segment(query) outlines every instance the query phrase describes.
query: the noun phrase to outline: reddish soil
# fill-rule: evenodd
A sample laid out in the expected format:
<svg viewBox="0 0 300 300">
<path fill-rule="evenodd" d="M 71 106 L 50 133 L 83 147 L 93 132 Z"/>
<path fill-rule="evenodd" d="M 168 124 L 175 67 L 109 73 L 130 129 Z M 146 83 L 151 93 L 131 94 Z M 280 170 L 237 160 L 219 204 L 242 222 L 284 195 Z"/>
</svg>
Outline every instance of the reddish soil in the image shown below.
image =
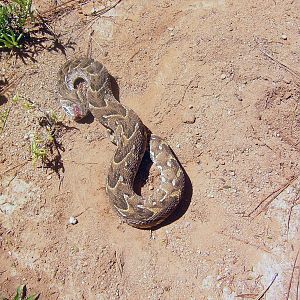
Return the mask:
<svg viewBox="0 0 300 300">
<path fill-rule="evenodd" d="M 275 0 L 231 1 L 227 0 L 149 1 L 126 0 L 84 27 L 80 22 L 95 8 L 101 8 L 108 3 L 96 1 L 74 8 L 62 17 L 53 21 L 52 25 L 66 49 L 55 47 L 48 40 L 25 60 L 1 53 L 0 72 L 8 81 L 19 78 L 6 94 L 7 101 L 1 100 L 0 112 L 12 107 L 1 137 L 0 150 L 0 295 L 12 298 L 18 285 L 26 283 L 30 294 L 40 292 L 42 299 L 76 300 L 81 299 L 269 299 L 299 299 L 299 260 L 295 260 L 300 244 L 300 160 L 300 76 L 299 1 Z M 106 137 L 106 131 L 98 121 L 77 124 L 65 118 L 64 124 L 78 129 L 62 130 L 60 140 L 65 150 L 61 153 L 64 170 L 60 169 L 61 180 L 54 171 L 32 164 L 28 137 L 39 127 L 37 110 L 24 109 L 22 102 L 26 98 L 37 103 L 44 109 L 63 115 L 59 106 L 56 86 L 58 69 L 67 59 L 86 54 L 90 43 L 90 56 L 102 62 L 116 80 L 121 101 L 135 111 L 152 132 L 166 138 L 186 171 L 188 179 L 184 202 L 173 217 L 153 232 L 136 229 L 122 223 L 110 206 L 105 190 L 107 172 L 115 147 Z M 41 11 L 47 9 L 47 1 L 38 0 L 33 4 Z M 12 97 L 17 94 L 23 100 L 12 105 Z M 68 224 L 71 215 L 79 219 L 76 225 Z M 147 193 L 149 181 L 141 192 Z"/>
</svg>

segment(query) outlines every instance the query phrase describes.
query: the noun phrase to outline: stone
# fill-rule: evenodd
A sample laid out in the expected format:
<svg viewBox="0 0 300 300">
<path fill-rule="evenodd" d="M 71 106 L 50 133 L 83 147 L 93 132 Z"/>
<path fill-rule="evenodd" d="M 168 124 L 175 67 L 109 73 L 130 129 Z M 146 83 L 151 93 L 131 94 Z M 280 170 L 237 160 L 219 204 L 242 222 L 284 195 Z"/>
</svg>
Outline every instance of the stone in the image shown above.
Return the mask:
<svg viewBox="0 0 300 300">
<path fill-rule="evenodd" d="M 78 223 L 78 221 L 75 217 L 71 216 L 69 219 L 69 224 L 70 224 L 74 225 Z"/>
<path fill-rule="evenodd" d="M 196 118 L 193 112 L 189 111 L 185 111 L 182 116 L 182 119 L 183 123 L 191 124 L 195 123 L 196 119 Z"/>
</svg>

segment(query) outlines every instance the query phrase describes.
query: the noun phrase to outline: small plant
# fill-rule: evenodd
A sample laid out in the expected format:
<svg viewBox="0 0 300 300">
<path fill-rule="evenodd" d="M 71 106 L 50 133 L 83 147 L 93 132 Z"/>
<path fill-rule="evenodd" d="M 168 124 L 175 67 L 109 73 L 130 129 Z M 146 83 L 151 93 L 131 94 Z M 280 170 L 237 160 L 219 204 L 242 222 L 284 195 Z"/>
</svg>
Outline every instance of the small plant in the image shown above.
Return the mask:
<svg viewBox="0 0 300 300">
<path fill-rule="evenodd" d="M 24 109 L 29 110 L 34 109 L 35 108 L 35 104 L 27 100 L 24 100 L 23 105 Z"/>
<path fill-rule="evenodd" d="M 32 0 L 11 0 L 8 4 L 5 0 L 3 4 L 1 0 L 0 1 L 0 48 L 10 49 L 21 48 L 22 39 L 27 32 L 26 24 L 32 16 L 31 5 L 32 7 Z"/>
<path fill-rule="evenodd" d="M 13 299 L 14 300 L 37 300 L 39 298 L 39 294 L 31 295 L 32 296 L 27 296 L 27 292 L 26 285 L 20 285 L 17 289 L 16 294 Z M 0 300 L 10 300 L 7 298 L 3 298 Z"/>
<path fill-rule="evenodd" d="M 44 145 L 44 140 L 41 139 L 33 135 L 31 142 L 31 150 L 32 160 L 33 164 L 36 164 L 37 161 L 40 160 L 44 163 L 47 157 L 47 153 L 46 148 Z"/>
<path fill-rule="evenodd" d="M 60 133 L 60 131 L 63 126 L 62 122 L 59 117 L 55 112 L 51 111 L 46 111 L 43 109 L 36 103 L 30 100 L 23 100 L 23 108 L 28 111 L 29 114 L 33 114 L 38 122 L 38 126 L 32 131 L 31 136 L 30 152 L 31 152 L 32 161 L 34 165 L 39 161 L 41 161 L 43 166 L 49 167 L 55 169 L 53 166 L 58 164 L 61 160 L 60 151 L 64 149 L 58 141 Z"/>
</svg>

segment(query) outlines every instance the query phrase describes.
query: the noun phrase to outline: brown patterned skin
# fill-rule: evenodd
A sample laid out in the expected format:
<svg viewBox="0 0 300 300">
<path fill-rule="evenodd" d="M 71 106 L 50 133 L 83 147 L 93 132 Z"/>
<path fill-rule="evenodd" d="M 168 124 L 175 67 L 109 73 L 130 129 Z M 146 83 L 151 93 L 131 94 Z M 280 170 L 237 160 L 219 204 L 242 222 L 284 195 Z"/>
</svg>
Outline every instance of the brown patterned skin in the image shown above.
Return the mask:
<svg viewBox="0 0 300 300">
<path fill-rule="evenodd" d="M 89 111 L 112 133 L 113 143 L 117 145 L 117 149 L 112 160 L 108 174 L 106 189 L 113 207 L 125 222 L 135 227 L 142 228 L 150 228 L 159 224 L 172 213 L 180 201 L 184 186 L 184 174 L 182 169 L 170 148 L 160 137 L 149 133 L 147 129 L 135 112 L 117 101 L 111 91 L 110 79 L 107 69 L 99 62 L 86 58 L 80 58 L 66 62 L 59 72 L 59 78 L 58 87 L 61 106 L 69 116 L 76 120 L 81 119 Z M 146 149 L 149 149 L 151 159 L 160 172 L 160 185 L 156 191 L 154 201 L 152 198 L 146 199 L 136 194 L 133 189 L 135 178 Z"/>
</svg>

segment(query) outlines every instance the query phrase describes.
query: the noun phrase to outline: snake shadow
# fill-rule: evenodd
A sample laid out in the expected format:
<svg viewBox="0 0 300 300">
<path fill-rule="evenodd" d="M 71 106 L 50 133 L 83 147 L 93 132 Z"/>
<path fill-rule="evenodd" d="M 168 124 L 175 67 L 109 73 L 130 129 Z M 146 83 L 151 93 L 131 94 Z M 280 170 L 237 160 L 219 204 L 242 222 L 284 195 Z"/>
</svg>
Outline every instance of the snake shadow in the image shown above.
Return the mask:
<svg viewBox="0 0 300 300">
<path fill-rule="evenodd" d="M 171 149 L 175 158 L 176 158 L 180 165 L 183 171 L 185 181 L 183 193 L 181 200 L 174 212 L 161 223 L 150 230 L 154 231 L 168 225 L 178 220 L 185 214 L 189 207 L 191 200 L 193 192 L 193 188 L 192 183 L 187 173 L 183 167 L 175 153 Z M 142 188 L 146 183 L 149 177 L 151 166 L 152 168 L 153 163 L 150 158 L 150 155 L 148 151 L 146 151 L 135 179 L 134 187 L 134 191 L 140 195 Z"/>
</svg>

